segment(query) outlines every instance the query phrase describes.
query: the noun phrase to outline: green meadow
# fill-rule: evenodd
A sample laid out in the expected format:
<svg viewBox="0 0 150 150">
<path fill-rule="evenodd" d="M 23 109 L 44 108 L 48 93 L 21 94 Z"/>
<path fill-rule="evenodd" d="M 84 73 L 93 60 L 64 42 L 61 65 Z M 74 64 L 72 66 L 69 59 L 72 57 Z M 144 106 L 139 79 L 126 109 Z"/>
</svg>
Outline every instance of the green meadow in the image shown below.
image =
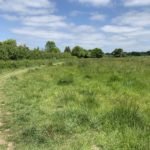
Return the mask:
<svg viewBox="0 0 150 150">
<path fill-rule="evenodd" d="M 150 57 L 141 57 L 107 58 L 105 57 L 100 59 L 69 59 L 63 60 L 59 65 L 52 65 L 50 62 L 43 66 L 29 69 L 24 73 L 12 76 L 8 78 L 2 90 L 4 95 L 3 102 L 3 109 L 8 112 L 10 112 L 10 115 L 4 117 L 5 124 L 2 130 L 8 129 L 11 131 L 11 135 L 8 140 L 13 142 L 16 150 L 150 150 Z"/>
</svg>

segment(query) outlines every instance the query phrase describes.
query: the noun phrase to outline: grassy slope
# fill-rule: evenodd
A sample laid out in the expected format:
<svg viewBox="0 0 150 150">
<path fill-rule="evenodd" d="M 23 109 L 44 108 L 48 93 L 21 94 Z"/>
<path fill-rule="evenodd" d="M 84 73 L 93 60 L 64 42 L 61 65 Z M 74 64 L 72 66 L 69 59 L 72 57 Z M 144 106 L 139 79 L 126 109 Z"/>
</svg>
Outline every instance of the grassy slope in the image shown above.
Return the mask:
<svg viewBox="0 0 150 150">
<path fill-rule="evenodd" d="M 4 128 L 9 128 L 14 132 L 13 139 L 16 143 L 16 150 L 41 150 L 39 149 L 47 150 L 54 149 L 75 150 L 79 149 L 82 150 L 100 149 L 105 150 L 149 150 L 149 144 L 150 132 L 149 128 L 150 122 L 149 115 L 150 117 L 150 76 L 150 62 L 149 57 L 140 57 L 138 58 L 133 58 L 113 59 L 109 58 L 94 60 L 90 59 L 77 61 L 71 61 L 62 66 L 45 67 L 42 69 L 30 70 L 22 76 L 12 76 L 5 85 L 4 92 L 7 96 L 5 103 L 7 107 L 5 109 L 12 112 L 12 116 L 5 118 L 8 125 Z"/>
</svg>

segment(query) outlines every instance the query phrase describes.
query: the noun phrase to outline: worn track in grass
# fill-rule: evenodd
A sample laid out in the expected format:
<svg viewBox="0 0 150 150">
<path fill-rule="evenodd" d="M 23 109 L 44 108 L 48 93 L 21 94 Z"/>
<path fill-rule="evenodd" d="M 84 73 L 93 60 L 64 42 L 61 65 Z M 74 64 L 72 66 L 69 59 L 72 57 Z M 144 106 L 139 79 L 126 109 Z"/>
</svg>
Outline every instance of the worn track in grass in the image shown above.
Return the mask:
<svg viewBox="0 0 150 150">
<path fill-rule="evenodd" d="M 7 73 L 0 76 L 0 111 L 1 109 L 0 114 L 0 128 L 1 128 L 5 125 L 2 118 L 6 115 L 9 114 L 9 113 L 3 110 L 5 96 L 2 91 L 3 87 L 4 83 L 5 85 L 6 80 L 12 76 L 13 76 L 25 73 L 26 72 L 30 69 L 29 68 L 27 69 L 23 69 L 10 72 Z M 0 132 L 0 146 L 1 146 L 0 148 L 6 149 L 5 148 L 8 150 L 13 150 L 14 148 L 13 149 L 13 144 L 12 142 L 8 142 L 7 139 L 9 137 L 10 133 L 8 131 L 4 130 L 1 129 Z"/>
<path fill-rule="evenodd" d="M 22 69 L 17 70 L 10 72 L 5 73 L 0 75 L 0 150 L 2 149 L 3 150 L 13 150 L 14 148 L 14 144 L 11 142 L 10 142 L 7 140 L 10 135 L 10 133 L 9 129 L 5 130 L 2 129 L 2 128 L 5 124 L 2 118 L 4 117 L 2 116 L 9 115 L 10 113 L 4 110 L 3 109 L 4 104 L 5 106 L 4 102 L 5 96 L 2 90 L 4 85 L 7 80 L 8 79 L 12 76 L 20 75 L 27 72 L 27 71 L 31 69 L 41 68 L 44 66 L 39 66 L 41 67 L 34 67 Z M 54 63 L 53 66 L 55 66 L 63 64 L 63 62 L 57 62 L 59 63 Z"/>
</svg>

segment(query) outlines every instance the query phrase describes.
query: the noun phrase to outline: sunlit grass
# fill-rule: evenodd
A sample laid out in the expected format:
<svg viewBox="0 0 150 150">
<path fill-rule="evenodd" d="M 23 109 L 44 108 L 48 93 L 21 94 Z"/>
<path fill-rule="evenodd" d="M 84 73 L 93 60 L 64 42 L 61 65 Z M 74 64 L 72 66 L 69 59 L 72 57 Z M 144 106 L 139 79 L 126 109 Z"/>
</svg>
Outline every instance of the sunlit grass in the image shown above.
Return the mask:
<svg viewBox="0 0 150 150">
<path fill-rule="evenodd" d="M 150 128 L 150 121 L 149 117 L 150 113 L 150 76 L 150 62 L 149 57 L 142 57 L 140 58 L 126 58 L 116 59 L 112 58 L 94 59 L 89 59 L 66 61 L 66 63 L 60 66 L 47 66 L 40 69 L 31 70 L 20 76 L 14 76 L 10 78 L 5 86 L 4 92 L 7 96 L 5 103 L 8 110 L 12 112 L 12 115 L 7 118 L 5 118 L 8 123 L 10 128 L 13 132 L 13 140 L 15 141 L 17 150 L 25 150 L 29 149 L 38 150 L 42 149 L 47 150 L 55 150 L 59 149 L 70 150 L 91 150 L 95 148 L 105 150 L 149 150 Z"/>
</svg>

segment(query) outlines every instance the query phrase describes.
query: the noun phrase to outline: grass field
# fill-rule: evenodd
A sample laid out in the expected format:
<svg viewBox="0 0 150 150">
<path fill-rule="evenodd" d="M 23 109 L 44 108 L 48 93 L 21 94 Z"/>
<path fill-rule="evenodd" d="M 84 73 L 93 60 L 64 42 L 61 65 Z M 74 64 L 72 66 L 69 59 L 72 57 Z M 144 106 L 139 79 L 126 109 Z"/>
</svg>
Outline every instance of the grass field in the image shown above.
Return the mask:
<svg viewBox="0 0 150 150">
<path fill-rule="evenodd" d="M 11 112 L 11 115 L 4 117 L 6 124 L 2 129 L 11 129 L 12 135 L 9 140 L 14 141 L 16 150 L 150 150 L 150 57 L 129 57 L 125 58 L 115 58 L 68 60 L 64 61 L 64 64 L 56 66 L 45 66 L 41 68 L 29 69 L 25 74 L 11 76 L 7 81 L 2 89 L 5 96 L 3 100 L 5 110 Z"/>
<path fill-rule="evenodd" d="M 14 70 L 22 68 L 36 67 L 44 65 L 50 65 L 52 63 L 56 63 L 60 61 L 61 60 L 61 61 L 64 59 L 59 59 L 59 60 L 57 59 L 46 59 L 28 60 L 24 59 L 26 60 L 19 60 L 15 61 L 11 60 L 3 61 L 5 60 L 0 60 L 0 74 Z"/>
</svg>

